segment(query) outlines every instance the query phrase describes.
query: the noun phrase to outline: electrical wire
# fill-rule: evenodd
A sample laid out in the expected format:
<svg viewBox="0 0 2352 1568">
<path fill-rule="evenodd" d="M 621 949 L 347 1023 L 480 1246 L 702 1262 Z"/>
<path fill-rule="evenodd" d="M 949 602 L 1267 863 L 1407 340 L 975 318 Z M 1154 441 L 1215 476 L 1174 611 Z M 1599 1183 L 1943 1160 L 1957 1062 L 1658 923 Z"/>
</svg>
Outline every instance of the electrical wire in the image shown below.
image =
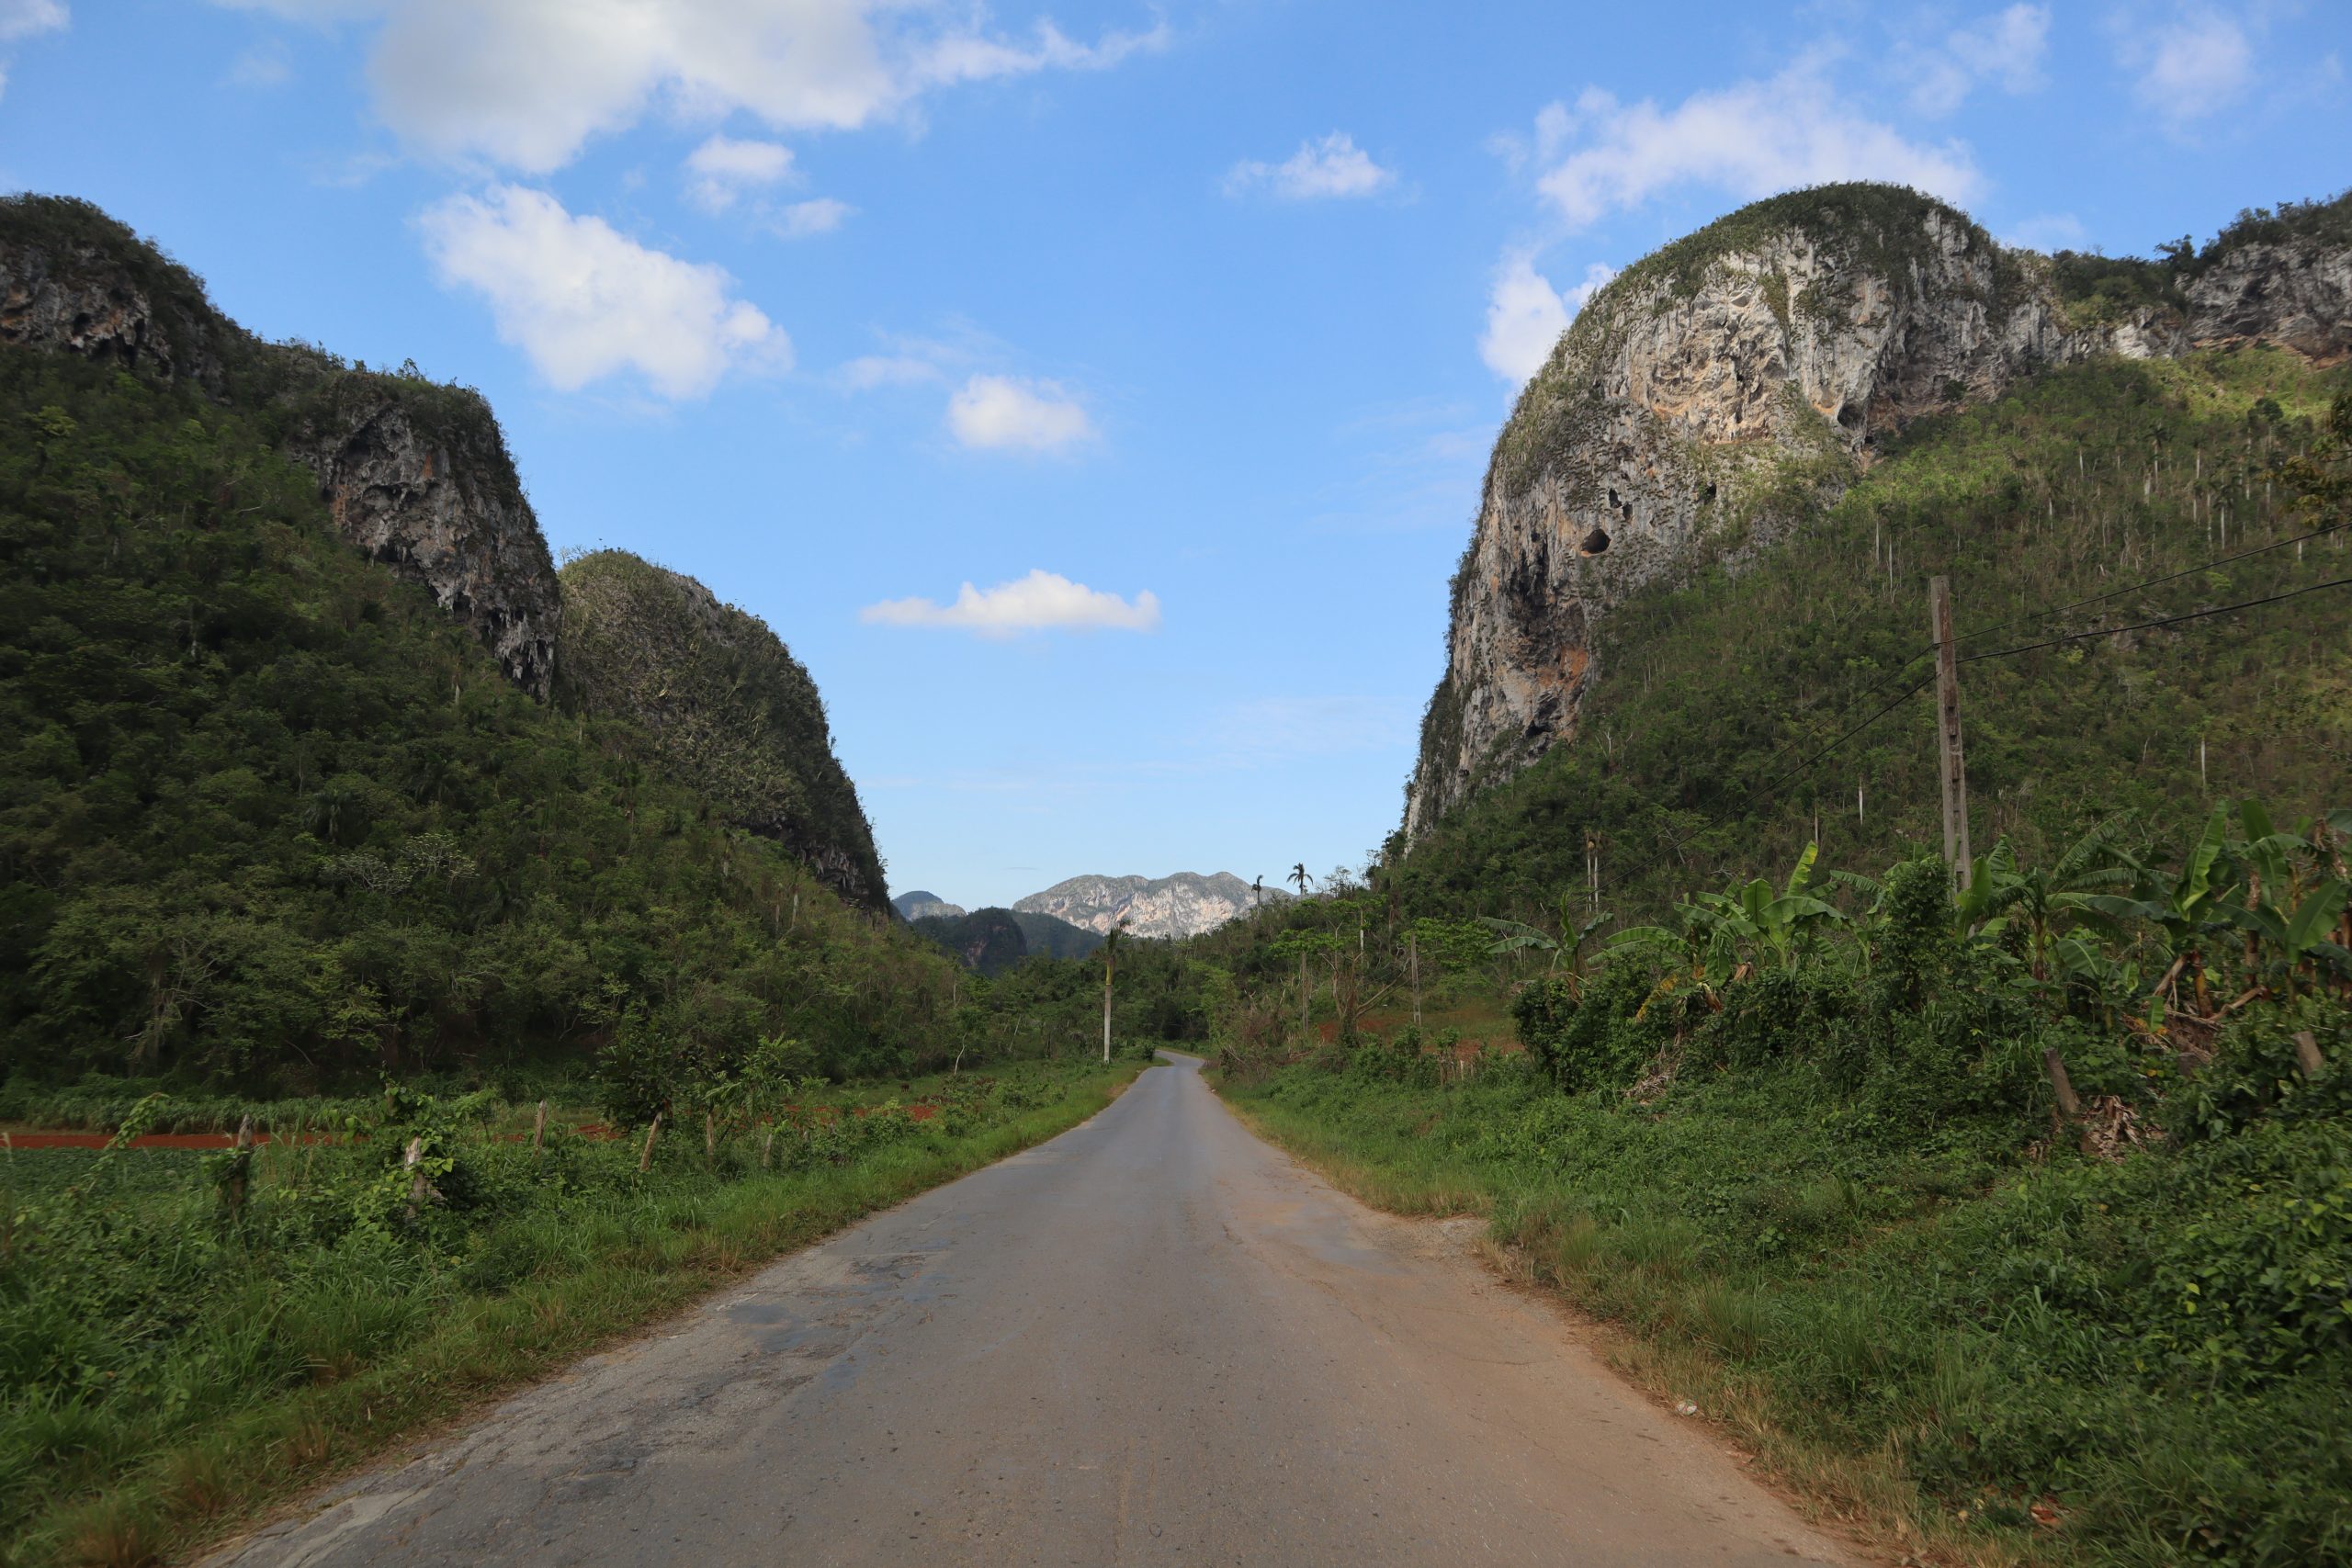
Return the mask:
<svg viewBox="0 0 2352 1568">
<path fill-rule="evenodd" d="M 2120 588 L 2045 611 L 2037 612 L 1963 634 L 1954 638 L 1956 646 L 2012 627 L 2053 618 L 2068 612 L 2184 579 L 2222 566 L 2326 536 L 2352 525 L 2338 523 L 2202 563 L 2165 576 Z"/>
</svg>

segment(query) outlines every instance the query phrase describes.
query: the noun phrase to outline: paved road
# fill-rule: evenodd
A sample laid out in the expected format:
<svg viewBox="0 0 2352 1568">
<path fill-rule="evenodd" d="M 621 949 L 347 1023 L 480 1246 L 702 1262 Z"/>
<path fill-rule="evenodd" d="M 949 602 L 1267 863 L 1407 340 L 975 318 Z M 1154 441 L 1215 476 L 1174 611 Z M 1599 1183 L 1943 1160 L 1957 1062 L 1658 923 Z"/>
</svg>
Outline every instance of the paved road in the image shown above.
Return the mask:
<svg viewBox="0 0 2352 1568">
<path fill-rule="evenodd" d="M 1851 1561 L 1743 1476 L 1701 1433 L 1627 1391 L 1574 1343 L 1552 1311 L 1491 1281 L 1452 1229 L 1379 1216 L 1244 1132 L 1184 1060 L 1154 1068 L 1090 1123 L 790 1257 L 640 1342 L 587 1360 L 413 1461 L 362 1477 L 214 1561 L 247 1568 L 302 1564 L 1780 1564 Z"/>
</svg>

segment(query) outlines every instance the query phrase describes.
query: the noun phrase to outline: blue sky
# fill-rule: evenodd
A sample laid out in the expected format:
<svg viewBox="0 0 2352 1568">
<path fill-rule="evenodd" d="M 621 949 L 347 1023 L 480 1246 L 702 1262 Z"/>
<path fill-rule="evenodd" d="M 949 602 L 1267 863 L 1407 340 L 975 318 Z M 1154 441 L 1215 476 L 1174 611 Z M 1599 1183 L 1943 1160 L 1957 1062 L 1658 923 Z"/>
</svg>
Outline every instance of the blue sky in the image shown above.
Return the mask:
<svg viewBox="0 0 2352 1568">
<path fill-rule="evenodd" d="M 2121 253 L 2216 228 L 2243 205 L 2332 193 L 2352 182 L 2352 9 L 2339 4 L 1406 6 L 1300 0 L 974 6 L 909 0 L 0 0 L 0 185 L 87 197 L 166 245 L 251 329 L 479 386 L 493 400 L 553 547 L 622 546 L 689 573 L 769 622 L 816 675 L 899 890 L 923 886 L 967 905 L 1008 900 L 1076 873 L 1262 872 L 1360 863 L 1396 822 L 1419 713 L 1442 663 L 1446 580 L 1474 516 L 1485 455 L 1516 387 L 1592 284 L 1651 248 L 1757 195 L 1831 177 L 1903 178 L 1959 201 L 2004 239 Z"/>
</svg>

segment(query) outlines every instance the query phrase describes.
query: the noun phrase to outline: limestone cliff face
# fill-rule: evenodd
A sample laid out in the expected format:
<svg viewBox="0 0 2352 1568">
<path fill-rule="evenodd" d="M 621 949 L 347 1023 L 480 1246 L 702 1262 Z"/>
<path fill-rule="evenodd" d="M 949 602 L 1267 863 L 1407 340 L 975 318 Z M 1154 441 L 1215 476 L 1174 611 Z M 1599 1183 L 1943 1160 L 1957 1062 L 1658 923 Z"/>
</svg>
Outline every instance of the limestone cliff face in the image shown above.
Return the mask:
<svg viewBox="0 0 2352 1568">
<path fill-rule="evenodd" d="M 476 394 L 398 376 L 348 374 L 321 388 L 288 440 L 288 452 L 313 470 L 342 536 L 398 573 L 430 589 L 444 610 L 473 631 L 514 682 L 544 701 L 553 689 L 561 608 L 555 566 L 489 407 Z"/>
<path fill-rule="evenodd" d="M 2352 246 L 2309 236 L 2251 243 L 2232 250 L 2187 284 L 2188 335 L 2194 344 L 2208 344 L 2260 339 L 2270 341 L 2322 363 L 2336 363 L 2352 355 Z"/>
<path fill-rule="evenodd" d="M 1521 396 L 1494 448 L 1474 535 L 1453 586 L 1447 668 L 1427 710 L 1404 826 L 1408 841 L 1479 788 L 1500 781 L 1575 735 L 1582 696 L 1605 671 L 1607 616 L 1634 592 L 1712 558 L 1739 562 L 1837 497 L 1883 439 L 1919 414 L 1996 397 L 2023 377 L 2094 354 L 2175 355 L 2201 343 L 2263 336 L 2315 355 L 2346 353 L 2352 250 L 2297 241 L 2238 248 L 2167 298 L 2094 321 L 2071 313 L 2049 258 L 2003 248 L 1959 211 L 1907 190 L 1844 185 L 1773 198 L 1745 209 L 1634 265 L 1587 305 Z"/>
<path fill-rule="evenodd" d="M 700 582 L 618 550 L 603 550 L 569 561 L 560 573 L 565 608 L 560 654 L 563 697 L 589 713 L 628 719 L 648 732 L 668 773 L 716 801 L 740 826 L 786 845 L 846 901 L 877 912 L 888 908 L 882 870 L 856 791 L 832 752 L 824 705 L 808 671 L 762 620 L 720 601 Z"/>
<path fill-rule="evenodd" d="M 0 344 L 81 355 L 159 380 L 191 382 L 213 397 L 273 407 L 281 417 L 286 454 L 311 469 L 343 536 L 402 577 L 421 584 L 490 649 L 509 678 L 541 700 L 551 691 L 560 608 L 553 562 L 490 410 L 478 395 L 414 377 L 356 371 L 313 349 L 260 343 L 218 312 L 195 277 L 96 209 L 75 200 L 27 197 L 0 201 Z"/>
<path fill-rule="evenodd" d="M 1168 877 L 1081 875 L 1016 901 L 1015 911 L 1049 915 L 1084 931 L 1107 934 L 1124 919 L 1131 935 L 1176 939 L 1209 931 L 1250 911 L 1258 897 L 1250 883 L 1228 872 L 1207 875 L 1182 872 Z M 1262 894 L 1268 903 L 1285 897 L 1271 887 Z"/>
</svg>

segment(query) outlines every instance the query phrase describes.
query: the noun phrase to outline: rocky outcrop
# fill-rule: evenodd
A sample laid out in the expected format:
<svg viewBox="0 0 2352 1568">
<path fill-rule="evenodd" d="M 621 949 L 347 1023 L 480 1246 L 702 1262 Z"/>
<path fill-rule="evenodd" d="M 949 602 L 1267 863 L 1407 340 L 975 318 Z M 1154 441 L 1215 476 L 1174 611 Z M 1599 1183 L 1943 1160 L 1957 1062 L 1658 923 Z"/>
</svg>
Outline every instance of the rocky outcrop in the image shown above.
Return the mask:
<svg viewBox="0 0 2352 1568">
<path fill-rule="evenodd" d="M 2301 240 L 2238 246 L 2212 258 L 2165 299 L 2099 321 L 2074 320 L 2050 259 L 2002 247 L 1955 209 L 1905 189 L 1849 184 L 1756 203 L 1636 264 L 1589 301 L 1521 396 L 1491 457 L 1475 533 L 1452 589 L 1447 668 L 1427 710 L 1403 828 L 1408 842 L 1476 790 L 1500 781 L 1575 735 L 1583 697 L 1606 667 L 1605 620 L 1633 593 L 1713 558 L 1738 564 L 1836 498 L 1883 439 L 1920 414 L 1996 398 L 2024 377 L 2097 354 L 2157 356 L 2219 341 L 2261 337 L 2319 357 L 2345 352 L 2352 249 Z"/>
<path fill-rule="evenodd" d="M 512 682 L 543 701 L 549 696 L 555 676 L 561 605 L 556 569 L 488 405 L 476 394 L 407 377 L 353 373 L 321 386 L 310 400 L 288 451 L 314 472 L 336 527 L 347 541 L 432 592 L 443 609 L 473 631 Z"/>
<path fill-rule="evenodd" d="M 305 346 L 262 344 L 218 312 L 195 277 L 92 206 L 65 198 L 22 197 L 0 200 L 0 344 L 79 355 L 157 380 L 192 383 L 214 399 L 276 407 L 284 416 L 287 455 L 311 469 L 337 527 L 351 543 L 427 591 L 490 649 L 509 679 L 541 700 L 551 691 L 560 610 L 553 563 L 490 409 L 478 395 L 408 374 L 368 373 Z"/>
<path fill-rule="evenodd" d="M 890 904 L 902 919 L 912 921 L 929 918 L 957 918 L 968 913 L 964 908 L 951 903 L 926 890 L 912 890 L 891 897 Z"/>
<path fill-rule="evenodd" d="M 763 621 L 719 600 L 700 582 L 620 551 L 605 549 L 569 561 L 560 573 L 565 612 L 560 661 L 563 699 L 588 713 L 627 719 L 646 730 L 667 773 L 716 801 L 739 826 L 784 844 L 845 900 L 878 913 L 888 908 L 882 869 L 854 787 L 832 753 L 828 722 L 818 690 L 807 671 Z"/>
<path fill-rule="evenodd" d="M 1261 897 L 1249 883 L 1227 872 L 1206 876 L 1183 872 L 1166 877 L 1081 875 L 1016 901 L 1015 911 L 1049 915 L 1084 931 L 1106 934 L 1125 921 L 1130 935 L 1156 938 L 1179 938 L 1201 934 L 1250 911 Z M 1261 896 L 1269 903 L 1284 896 L 1270 887 Z"/>
<path fill-rule="evenodd" d="M 2245 243 L 2221 254 L 2186 285 L 2188 338 L 2198 344 L 2267 339 L 2321 363 L 2334 364 L 2352 355 L 2352 246 L 2313 238 L 2291 238 L 2277 242 Z"/>
</svg>

